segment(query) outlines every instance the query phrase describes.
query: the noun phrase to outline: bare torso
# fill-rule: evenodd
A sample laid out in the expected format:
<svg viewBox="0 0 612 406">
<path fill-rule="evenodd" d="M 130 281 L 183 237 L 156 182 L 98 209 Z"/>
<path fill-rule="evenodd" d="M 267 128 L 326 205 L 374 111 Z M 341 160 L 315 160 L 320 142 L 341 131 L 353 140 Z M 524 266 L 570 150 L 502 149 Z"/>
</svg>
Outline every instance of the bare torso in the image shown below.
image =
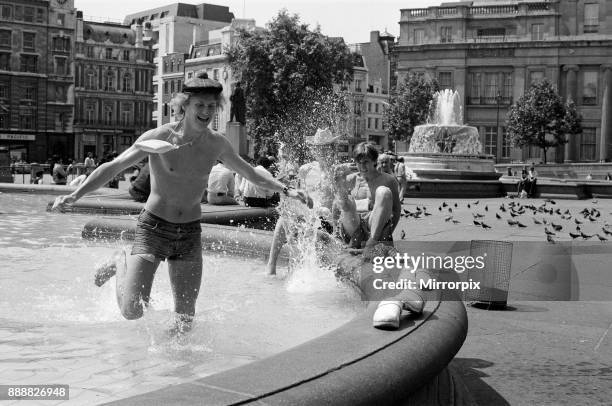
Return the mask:
<svg viewBox="0 0 612 406">
<path fill-rule="evenodd" d="M 210 170 L 222 153 L 225 144 L 222 136 L 207 129 L 202 133 L 192 138 L 189 134 L 184 134 L 177 128 L 178 132 L 171 131 L 178 126 L 176 122 L 160 127 L 160 131 L 150 138 L 164 140 L 178 145 L 185 144 L 186 139 L 193 140 L 192 143 L 162 154 L 149 154 L 151 177 L 151 193 L 146 203 L 145 208 L 157 216 L 174 223 L 184 223 L 199 220 L 201 216 L 201 198 L 206 187 Z"/>
</svg>

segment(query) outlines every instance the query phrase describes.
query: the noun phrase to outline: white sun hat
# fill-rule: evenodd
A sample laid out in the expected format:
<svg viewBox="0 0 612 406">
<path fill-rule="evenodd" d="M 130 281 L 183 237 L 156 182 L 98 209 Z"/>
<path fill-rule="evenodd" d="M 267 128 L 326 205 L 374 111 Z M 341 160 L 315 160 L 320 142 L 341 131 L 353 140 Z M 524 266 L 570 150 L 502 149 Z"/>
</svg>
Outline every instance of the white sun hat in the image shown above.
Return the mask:
<svg viewBox="0 0 612 406">
<path fill-rule="evenodd" d="M 309 145 L 316 146 L 327 145 L 335 143 L 343 136 L 341 135 L 334 136 L 328 127 L 324 129 L 318 129 L 315 135 L 306 137 L 306 141 Z"/>
</svg>

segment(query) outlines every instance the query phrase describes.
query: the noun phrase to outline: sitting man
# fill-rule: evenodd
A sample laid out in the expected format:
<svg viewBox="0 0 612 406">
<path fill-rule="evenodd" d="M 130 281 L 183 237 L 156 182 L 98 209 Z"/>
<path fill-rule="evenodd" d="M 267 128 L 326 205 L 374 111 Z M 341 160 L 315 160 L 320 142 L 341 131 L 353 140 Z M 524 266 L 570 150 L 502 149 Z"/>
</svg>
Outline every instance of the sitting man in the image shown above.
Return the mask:
<svg viewBox="0 0 612 406">
<path fill-rule="evenodd" d="M 208 204 L 215 205 L 234 205 L 238 204 L 234 198 L 235 181 L 234 180 L 234 173 L 226 167 L 219 160 L 218 163 L 212 168 L 208 179 L 207 196 Z"/>
<path fill-rule="evenodd" d="M 355 200 L 349 192 L 353 188 L 354 176 L 342 171 L 337 171 L 334 177 L 337 189 L 336 203 L 341 210 L 340 219 L 340 227 L 341 237 L 355 253 L 362 252 L 365 260 L 372 260 L 375 246 L 381 242 L 386 245 L 393 245 L 392 234 L 399 222 L 401 206 L 399 195 L 399 188 L 395 176 L 377 170 L 378 151 L 374 145 L 366 142 L 357 145 L 353 151 L 353 157 L 360 175 L 366 180 L 372 197 L 371 210 L 365 213 L 359 214 Z M 374 315 L 373 322 L 374 326 L 380 328 L 398 328 L 402 309 L 409 310 L 415 313 L 422 313 L 425 301 L 415 293 L 408 292 L 408 296 L 403 300 L 393 300 L 381 301 Z"/>
</svg>

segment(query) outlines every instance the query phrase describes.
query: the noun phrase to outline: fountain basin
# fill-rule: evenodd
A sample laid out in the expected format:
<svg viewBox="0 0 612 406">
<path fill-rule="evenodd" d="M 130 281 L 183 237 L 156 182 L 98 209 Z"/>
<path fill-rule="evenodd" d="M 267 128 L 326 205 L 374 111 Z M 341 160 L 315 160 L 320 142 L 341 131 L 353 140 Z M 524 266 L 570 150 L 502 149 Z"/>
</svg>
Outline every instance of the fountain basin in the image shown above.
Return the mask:
<svg viewBox="0 0 612 406">
<path fill-rule="evenodd" d="M 457 154 L 441 153 L 408 153 L 401 153 L 398 155 L 403 157 L 406 167 L 413 171 L 418 179 L 453 179 L 476 180 L 498 180 L 503 174 L 495 172 L 493 156 L 487 155 Z"/>
</svg>

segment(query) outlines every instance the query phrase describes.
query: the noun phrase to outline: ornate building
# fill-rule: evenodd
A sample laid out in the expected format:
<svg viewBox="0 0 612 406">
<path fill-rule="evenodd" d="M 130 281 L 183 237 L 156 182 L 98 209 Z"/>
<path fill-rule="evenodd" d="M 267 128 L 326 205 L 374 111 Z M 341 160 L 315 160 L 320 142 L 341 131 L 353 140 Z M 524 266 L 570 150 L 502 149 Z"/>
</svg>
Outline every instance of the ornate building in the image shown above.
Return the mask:
<svg viewBox="0 0 612 406">
<path fill-rule="evenodd" d="M 612 0 L 574 0 L 522 1 L 512 0 L 500 2 L 476 1 L 445 3 L 437 7 L 401 10 L 399 43 L 394 52 L 400 78 L 411 72 L 425 73 L 437 78 L 442 88 L 456 88 L 464 99 L 464 121 L 478 127 L 485 152 L 494 155 L 498 162 L 523 161 L 542 161 L 541 150 L 534 148 L 519 150 L 512 148 L 506 136 L 505 119 L 509 108 L 533 82 L 546 78 L 554 84 L 561 95 L 574 101 L 583 119 L 583 133 L 570 139 L 568 145 L 549 151 L 548 162 L 578 161 L 585 162 L 610 161 L 612 155 Z"/>
<path fill-rule="evenodd" d="M 12 157 L 25 159 L 31 162 L 46 162 L 49 157 L 56 155 L 66 158 L 70 157 L 73 146 L 72 128 L 74 67 L 73 62 L 73 50 L 75 23 L 74 0 L 53 0 L 49 1 L 27 0 L 1 0 L 0 5 L 0 147 L 8 148 Z"/>
<path fill-rule="evenodd" d="M 177 55 L 188 53 L 191 45 L 197 41 L 206 37 L 208 32 L 228 25 L 234 17 L 228 7 L 204 3 L 197 5 L 175 3 L 166 6 L 150 9 L 125 16 L 124 23 L 133 27 L 142 24 L 144 28 L 144 40 L 151 43 L 154 54 L 154 61 L 156 65 L 156 69 L 153 80 L 154 103 L 153 120 L 158 126 L 169 121 L 169 115 L 164 115 L 165 98 L 164 97 L 165 77 L 172 72 L 164 71 L 163 62 L 169 54 L 171 58 Z M 176 80 L 175 77 L 167 80 Z"/>
<path fill-rule="evenodd" d="M 133 31 L 129 26 L 118 24 L 83 21 L 82 12 L 78 11 L 77 17 L 75 64 L 75 113 L 74 122 L 75 144 L 75 157 L 81 162 L 89 151 L 100 158 L 113 150 L 120 153 L 127 148 L 145 131 L 153 127 L 152 118 L 153 101 L 152 80 L 155 70 L 152 48 L 144 43 L 142 26 L 137 25 Z"/>
</svg>

